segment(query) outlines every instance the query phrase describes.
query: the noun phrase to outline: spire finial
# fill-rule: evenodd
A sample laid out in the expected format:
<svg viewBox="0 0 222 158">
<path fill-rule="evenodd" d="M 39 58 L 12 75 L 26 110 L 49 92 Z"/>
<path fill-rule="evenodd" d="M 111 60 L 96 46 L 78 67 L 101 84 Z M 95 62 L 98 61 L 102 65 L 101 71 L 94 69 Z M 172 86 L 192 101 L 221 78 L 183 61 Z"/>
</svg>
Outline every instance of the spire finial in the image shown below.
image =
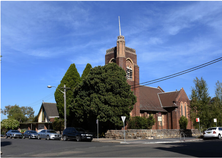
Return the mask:
<svg viewBox="0 0 222 158">
<path fill-rule="evenodd" d="M 121 31 L 120 20 L 120 16 L 118 16 L 119 22 L 119 33 L 121 37 Z"/>
</svg>

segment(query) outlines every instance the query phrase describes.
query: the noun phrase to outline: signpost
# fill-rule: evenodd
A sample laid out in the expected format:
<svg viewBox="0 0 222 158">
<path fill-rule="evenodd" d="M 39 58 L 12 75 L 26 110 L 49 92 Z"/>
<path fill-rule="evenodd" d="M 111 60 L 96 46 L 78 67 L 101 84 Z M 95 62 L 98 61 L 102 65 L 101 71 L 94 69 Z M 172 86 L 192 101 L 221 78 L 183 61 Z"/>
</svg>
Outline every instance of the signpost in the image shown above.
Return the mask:
<svg viewBox="0 0 222 158">
<path fill-rule="evenodd" d="M 216 128 L 217 126 L 217 120 L 218 119 L 214 118 L 214 122 L 216 122 Z"/>
<path fill-rule="evenodd" d="M 198 118 L 196 118 L 196 122 L 199 122 L 199 127 L 200 133 L 201 135 L 200 124 L 200 119 Z"/>
<path fill-rule="evenodd" d="M 162 129 L 162 115 L 159 111 L 158 116 L 158 123 L 159 121 Z M 159 123 L 158 124 L 159 126 Z"/>
<path fill-rule="evenodd" d="M 97 138 L 98 140 L 99 128 L 99 120 L 97 118 L 96 122 L 97 126 Z"/>
<path fill-rule="evenodd" d="M 126 116 L 121 116 L 122 122 L 123 120 L 124 130 L 124 143 L 125 141 L 125 120 Z"/>
</svg>

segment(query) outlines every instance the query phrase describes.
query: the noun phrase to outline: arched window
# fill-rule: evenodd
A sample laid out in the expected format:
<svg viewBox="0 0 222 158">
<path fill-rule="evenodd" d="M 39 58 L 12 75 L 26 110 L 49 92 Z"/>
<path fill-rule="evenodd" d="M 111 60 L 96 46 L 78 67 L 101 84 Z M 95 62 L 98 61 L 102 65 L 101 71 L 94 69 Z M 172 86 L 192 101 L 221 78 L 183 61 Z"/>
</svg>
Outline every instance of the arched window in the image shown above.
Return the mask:
<svg viewBox="0 0 222 158">
<path fill-rule="evenodd" d="M 128 67 L 126 69 L 126 73 L 127 79 L 132 79 L 132 68 Z"/>
<path fill-rule="evenodd" d="M 127 79 L 134 80 L 134 76 L 133 78 L 134 74 L 134 66 L 133 61 L 129 58 L 127 58 L 126 61 L 126 75 Z"/>
<path fill-rule="evenodd" d="M 181 117 L 183 114 L 183 102 L 180 103 L 181 109 Z"/>
<path fill-rule="evenodd" d="M 184 106 L 184 114 L 185 112 L 184 116 L 187 117 L 187 103 L 185 101 Z"/>
<path fill-rule="evenodd" d="M 112 59 L 110 59 L 109 63 L 116 63 L 116 61 L 113 57 Z"/>
</svg>

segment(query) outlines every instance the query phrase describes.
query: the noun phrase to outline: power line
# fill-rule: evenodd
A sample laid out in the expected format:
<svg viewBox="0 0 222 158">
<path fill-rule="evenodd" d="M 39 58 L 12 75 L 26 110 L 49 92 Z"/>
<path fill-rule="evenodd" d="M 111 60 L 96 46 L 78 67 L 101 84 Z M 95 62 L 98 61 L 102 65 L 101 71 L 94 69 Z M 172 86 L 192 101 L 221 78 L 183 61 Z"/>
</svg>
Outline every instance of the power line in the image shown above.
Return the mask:
<svg viewBox="0 0 222 158">
<path fill-rule="evenodd" d="M 200 69 L 205 67 L 216 63 L 220 61 L 222 61 L 222 57 L 220 57 L 218 58 L 213 60 L 197 66 L 193 67 L 189 69 L 187 69 L 183 71 L 182 71 L 169 75 L 163 77 L 148 81 L 137 84 L 135 86 L 131 85 L 132 86 L 134 87 L 132 88 L 136 88 L 144 85 L 148 85 L 152 84 L 166 80 L 179 76 L 180 76 L 187 73 Z"/>
</svg>

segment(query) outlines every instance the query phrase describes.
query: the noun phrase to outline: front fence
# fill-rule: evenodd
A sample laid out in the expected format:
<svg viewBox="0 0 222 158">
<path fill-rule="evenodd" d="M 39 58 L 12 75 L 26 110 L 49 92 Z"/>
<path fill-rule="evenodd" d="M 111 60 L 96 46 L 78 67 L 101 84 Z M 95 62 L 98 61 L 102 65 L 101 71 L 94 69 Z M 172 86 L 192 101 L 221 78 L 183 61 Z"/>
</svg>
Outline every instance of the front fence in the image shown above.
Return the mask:
<svg viewBox="0 0 222 158">
<path fill-rule="evenodd" d="M 160 129 L 156 130 L 148 129 L 129 129 L 125 130 L 125 138 L 128 139 L 153 139 L 170 138 L 180 138 L 181 134 L 181 132 L 186 133 L 184 134 L 188 137 L 199 137 L 200 135 L 198 129 L 181 130 L 179 129 Z M 124 130 L 109 130 L 105 133 L 105 137 L 107 138 L 120 139 L 124 139 Z"/>
</svg>

